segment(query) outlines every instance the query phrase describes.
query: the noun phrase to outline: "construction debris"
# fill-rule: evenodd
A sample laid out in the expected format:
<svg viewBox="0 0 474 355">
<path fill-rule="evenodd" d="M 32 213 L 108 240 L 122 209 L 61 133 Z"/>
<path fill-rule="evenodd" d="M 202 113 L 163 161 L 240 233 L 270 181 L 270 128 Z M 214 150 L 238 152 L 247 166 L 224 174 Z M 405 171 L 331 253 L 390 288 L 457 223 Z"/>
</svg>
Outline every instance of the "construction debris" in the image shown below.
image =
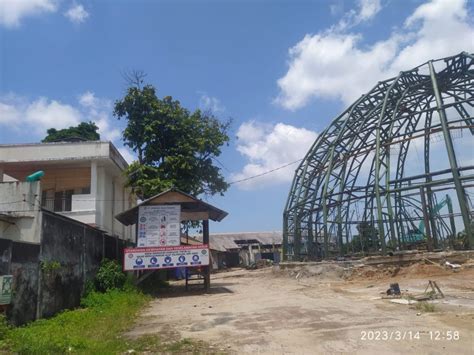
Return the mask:
<svg viewBox="0 0 474 355">
<path fill-rule="evenodd" d="M 393 303 L 409 305 L 417 303 L 417 301 L 416 300 L 408 299 L 392 299 L 389 301 Z"/>
<path fill-rule="evenodd" d="M 445 298 L 444 297 L 444 295 L 440 288 L 438 286 L 436 282 L 437 281 L 433 281 L 429 280 L 429 282 L 424 292 L 425 294 L 430 295 L 431 299 Z M 427 293 L 428 288 L 432 288 L 430 289 L 432 290 Z"/>
<path fill-rule="evenodd" d="M 461 266 L 460 264 L 453 264 L 448 261 L 446 261 L 445 264 L 448 268 L 449 267 L 455 271 L 456 271 L 460 270 Z"/>
<path fill-rule="evenodd" d="M 400 288 L 398 283 L 393 283 L 389 285 L 391 286 L 390 287 L 386 292 L 387 295 L 401 295 L 401 293 Z"/>
</svg>

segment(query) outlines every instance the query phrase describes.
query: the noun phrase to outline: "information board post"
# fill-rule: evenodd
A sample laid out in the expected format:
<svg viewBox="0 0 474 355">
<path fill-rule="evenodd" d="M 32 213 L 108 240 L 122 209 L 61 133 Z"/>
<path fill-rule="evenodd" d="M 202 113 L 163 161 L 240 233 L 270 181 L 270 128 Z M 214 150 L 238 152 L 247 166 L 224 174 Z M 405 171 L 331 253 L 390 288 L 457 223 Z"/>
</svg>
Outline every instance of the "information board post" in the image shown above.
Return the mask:
<svg viewBox="0 0 474 355">
<path fill-rule="evenodd" d="M 208 245 L 209 245 L 209 221 L 210 220 L 207 219 L 203 220 L 203 244 Z M 204 274 L 205 272 L 204 279 L 204 286 L 207 293 L 210 289 L 210 263 L 209 265 L 205 267 Z"/>
<path fill-rule="evenodd" d="M 178 268 L 195 268 L 186 274 L 186 283 L 190 276 L 198 275 L 196 280 L 204 281 L 205 291 L 210 292 L 210 275 L 209 220 L 220 221 L 227 216 L 226 212 L 178 189 L 172 188 L 154 196 L 115 216 L 116 219 L 126 226 L 136 225 L 136 248 L 124 248 L 124 271 L 136 271 L 138 275 L 137 283 L 142 281 L 155 270 Z M 203 244 L 181 245 L 181 234 L 180 229 L 182 221 L 203 221 Z"/>
</svg>

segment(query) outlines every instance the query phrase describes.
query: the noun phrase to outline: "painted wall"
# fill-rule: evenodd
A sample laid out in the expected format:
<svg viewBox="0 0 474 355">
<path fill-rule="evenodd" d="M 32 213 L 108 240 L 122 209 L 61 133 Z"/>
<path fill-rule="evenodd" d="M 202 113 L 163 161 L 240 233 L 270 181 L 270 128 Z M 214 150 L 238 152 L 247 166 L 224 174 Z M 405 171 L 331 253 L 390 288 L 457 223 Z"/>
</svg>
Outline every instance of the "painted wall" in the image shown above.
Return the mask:
<svg viewBox="0 0 474 355">
<path fill-rule="evenodd" d="M 31 183 L 14 181 L 15 182 L 6 182 L 0 183 L 0 212 L 4 216 L 0 222 L 0 238 L 21 242 L 34 243 L 39 243 L 40 239 L 41 221 L 41 216 L 39 210 L 40 182 L 35 182 Z"/>
</svg>

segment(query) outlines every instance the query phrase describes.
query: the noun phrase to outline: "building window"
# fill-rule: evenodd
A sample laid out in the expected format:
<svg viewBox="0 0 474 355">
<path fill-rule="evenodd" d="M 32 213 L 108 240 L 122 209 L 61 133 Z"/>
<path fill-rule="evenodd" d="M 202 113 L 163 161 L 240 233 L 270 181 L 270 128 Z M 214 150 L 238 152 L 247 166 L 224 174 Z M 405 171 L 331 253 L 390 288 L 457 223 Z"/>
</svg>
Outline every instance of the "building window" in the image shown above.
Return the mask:
<svg viewBox="0 0 474 355">
<path fill-rule="evenodd" d="M 58 191 L 50 190 L 46 190 L 42 192 L 42 207 L 57 212 L 63 212 L 72 210 L 72 195 L 74 194 L 74 190 Z"/>
</svg>

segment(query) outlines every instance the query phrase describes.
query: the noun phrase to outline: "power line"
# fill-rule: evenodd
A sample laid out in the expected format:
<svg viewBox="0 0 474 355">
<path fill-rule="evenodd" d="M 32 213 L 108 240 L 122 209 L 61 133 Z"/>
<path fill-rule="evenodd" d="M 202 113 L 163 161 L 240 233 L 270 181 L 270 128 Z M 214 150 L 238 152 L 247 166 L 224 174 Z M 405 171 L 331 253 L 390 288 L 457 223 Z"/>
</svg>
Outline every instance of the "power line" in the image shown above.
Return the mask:
<svg viewBox="0 0 474 355">
<path fill-rule="evenodd" d="M 230 182 L 229 185 L 230 185 L 246 181 L 260 177 L 271 173 L 289 166 L 294 164 L 303 160 L 303 158 L 297 160 L 278 167 L 259 174 L 242 179 Z"/>
</svg>

